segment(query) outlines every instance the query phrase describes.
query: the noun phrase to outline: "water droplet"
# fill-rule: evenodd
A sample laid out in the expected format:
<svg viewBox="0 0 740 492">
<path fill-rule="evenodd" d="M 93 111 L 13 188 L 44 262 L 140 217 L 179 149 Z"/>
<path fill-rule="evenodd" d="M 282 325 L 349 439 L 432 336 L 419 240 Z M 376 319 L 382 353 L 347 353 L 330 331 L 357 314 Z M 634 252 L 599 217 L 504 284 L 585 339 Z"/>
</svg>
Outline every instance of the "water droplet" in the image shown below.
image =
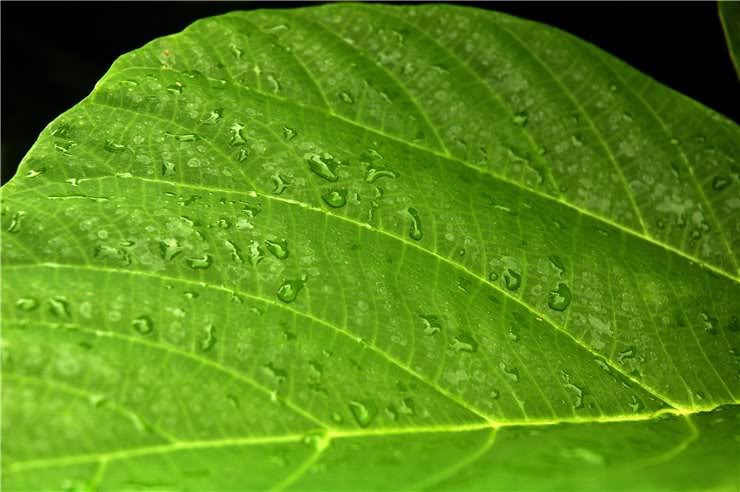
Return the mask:
<svg viewBox="0 0 740 492">
<path fill-rule="evenodd" d="M 231 146 L 238 146 L 246 144 L 246 141 L 243 136 L 242 130 L 246 127 L 236 121 L 230 128 L 231 136 L 230 142 L 229 142 Z"/>
<path fill-rule="evenodd" d="M 440 322 L 438 316 L 434 315 L 420 315 L 424 326 L 424 334 L 429 335 L 433 335 L 438 332 L 440 332 L 442 327 Z"/>
<path fill-rule="evenodd" d="M 282 130 L 283 136 L 286 141 L 290 141 L 294 139 L 298 134 L 298 132 L 293 128 L 283 125 Z"/>
<path fill-rule="evenodd" d="M 728 187 L 731 183 L 730 179 L 725 177 L 719 176 L 717 176 L 713 178 L 712 185 L 713 189 L 719 191 L 723 190 Z"/>
<path fill-rule="evenodd" d="M 281 175 L 277 173 L 271 177 L 275 187 L 273 191 L 276 194 L 280 194 L 291 184 Z"/>
<path fill-rule="evenodd" d="M 354 104 L 354 100 L 351 94 L 347 91 L 343 91 L 339 93 L 339 96 L 342 101 L 343 102 L 347 104 Z"/>
<path fill-rule="evenodd" d="M 184 90 L 184 86 L 179 82 L 175 82 L 175 84 L 170 85 L 167 87 L 167 91 L 173 94 L 178 96 L 182 94 Z"/>
<path fill-rule="evenodd" d="M 107 140 L 104 145 L 104 149 L 109 152 L 114 153 L 120 153 L 124 152 L 127 148 L 125 145 L 119 144 L 111 140 Z"/>
<path fill-rule="evenodd" d="M 49 312 L 58 318 L 63 319 L 69 319 L 71 315 L 68 301 L 64 297 L 56 296 L 49 299 Z"/>
<path fill-rule="evenodd" d="M 549 255 L 549 260 L 552 266 L 556 269 L 559 276 L 562 276 L 565 272 L 565 267 L 562 261 L 559 257 L 555 255 L 551 255 L 550 257 Z"/>
<path fill-rule="evenodd" d="M 152 319 L 148 316 L 142 315 L 133 320 L 132 326 L 139 334 L 146 335 L 152 332 L 154 328 L 154 324 Z"/>
<path fill-rule="evenodd" d="M 233 226 L 231 222 L 228 218 L 224 217 L 219 217 L 216 222 L 218 227 L 222 229 L 229 229 Z"/>
<path fill-rule="evenodd" d="M 264 259 L 264 253 L 263 249 L 259 246 L 259 242 L 255 240 L 250 242 L 249 248 L 250 252 L 249 255 L 250 263 L 255 266 Z"/>
<path fill-rule="evenodd" d="M 717 334 L 717 329 L 716 327 L 718 323 L 717 319 L 713 317 L 707 313 L 702 311 L 698 314 L 700 314 L 700 319 L 705 331 L 711 334 Z"/>
<path fill-rule="evenodd" d="M 162 163 L 162 175 L 165 176 L 171 176 L 176 174 L 176 167 L 174 163 L 166 161 Z"/>
<path fill-rule="evenodd" d="M 472 337 L 472 335 L 466 332 L 459 332 L 453 339 L 452 345 L 452 349 L 460 352 L 473 353 L 477 352 L 479 345 L 477 341 Z"/>
<path fill-rule="evenodd" d="M 633 412 L 637 413 L 643 409 L 644 409 L 644 403 L 635 395 L 633 395 L 630 400 L 629 405 Z"/>
<path fill-rule="evenodd" d="M 281 87 L 279 82 L 272 74 L 268 74 L 267 73 L 266 78 L 272 89 L 273 94 L 278 94 L 276 93 L 280 92 Z"/>
<path fill-rule="evenodd" d="M 7 230 L 10 233 L 19 233 L 22 227 L 22 222 L 25 216 L 26 216 L 26 212 L 22 211 L 17 211 L 13 216 Z"/>
<path fill-rule="evenodd" d="M 368 183 L 372 183 L 381 178 L 385 177 L 394 179 L 398 176 L 395 172 L 385 169 L 380 169 L 371 167 L 366 170 L 365 181 Z"/>
<path fill-rule="evenodd" d="M 517 113 L 513 116 L 512 121 L 518 126 L 523 128 L 527 126 L 528 120 L 528 115 L 527 111 L 522 111 Z"/>
<path fill-rule="evenodd" d="M 516 290 L 520 287 L 521 283 L 521 274 L 517 272 L 510 268 L 507 268 L 504 272 L 504 284 L 506 288 L 512 291 Z"/>
<path fill-rule="evenodd" d="M 47 169 L 44 167 L 37 170 L 29 170 L 25 176 L 27 178 L 34 178 L 41 175 L 45 173 Z"/>
<path fill-rule="evenodd" d="M 285 239 L 277 239 L 273 241 L 269 240 L 265 240 L 265 244 L 268 250 L 272 255 L 281 260 L 285 259 L 289 256 L 289 252 L 287 242 Z"/>
<path fill-rule="evenodd" d="M 656 223 L 658 228 L 660 229 L 664 229 L 665 227 L 665 221 L 661 218 L 659 218 Z"/>
<path fill-rule="evenodd" d="M 215 328 L 213 324 L 207 324 L 204 330 L 205 332 L 205 336 L 201 342 L 201 347 L 202 351 L 207 352 L 213 347 L 217 340 L 215 334 Z"/>
<path fill-rule="evenodd" d="M 332 207 L 337 208 L 341 208 L 346 204 L 347 190 L 345 189 L 339 189 L 337 190 L 333 190 L 321 195 L 321 197 L 325 203 Z"/>
<path fill-rule="evenodd" d="M 289 303 L 293 302 L 297 298 L 298 294 L 302 289 L 306 280 L 305 274 L 300 280 L 284 280 L 277 292 L 278 298 L 285 303 Z"/>
<path fill-rule="evenodd" d="M 319 431 L 315 431 L 309 433 L 302 438 L 303 444 L 313 449 L 318 452 L 324 449 L 329 445 L 330 441 L 327 436 L 325 432 Z"/>
<path fill-rule="evenodd" d="M 518 369 L 514 368 L 509 368 L 502 362 L 498 365 L 502 372 L 503 371 L 507 378 L 513 382 L 518 383 L 520 378 Z"/>
<path fill-rule="evenodd" d="M 624 363 L 625 359 L 632 359 L 636 356 L 637 350 L 633 347 L 628 347 L 628 348 L 624 350 L 619 352 L 618 355 L 617 359 L 620 364 Z"/>
<path fill-rule="evenodd" d="M 488 279 L 493 282 L 495 282 L 499 277 L 499 275 L 493 271 L 488 274 Z"/>
<path fill-rule="evenodd" d="M 349 402 L 349 407 L 352 414 L 358 425 L 364 428 L 370 425 L 377 415 L 378 411 L 376 404 L 370 400 L 360 400 L 362 401 L 353 400 Z"/>
<path fill-rule="evenodd" d="M 102 260 L 111 260 L 119 262 L 123 265 L 127 266 L 131 264 L 131 261 L 126 251 L 122 249 L 107 245 L 98 245 L 94 251 L 94 258 Z"/>
<path fill-rule="evenodd" d="M 347 165 L 347 163 L 336 160 L 329 154 L 325 153 L 322 155 L 317 154 L 312 156 L 308 159 L 309 169 L 319 176 L 329 181 L 334 182 L 338 181 L 337 171 L 337 167 L 341 165 Z"/>
<path fill-rule="evenodd" d="M 173 138 L 178 141 L 183 142 L 193 142 L 202 139 L 199 135 L 193 134 L 178 134 L 167 131 L 164 132 L 167 137 Z"/>
<path fill-rule="evenodd" d="M 241 264 L 243 263 L 243 259 L 241 256 L 241 250 L 239 246 L 233 242 L 229 240 L 224 240 L 224 244 L 229 251 L 231 257 L 236 263 Z"/>
<path fill-rule="evenodd" d="M 248 159 L 249 155 L 249 151 L 245 148 L 240 148 L 237 154 L 237 161 L 239 162 L 243 162 Z"/>
<path fill-rule="evenodd" d="M 209 115 L 206 119 L 202 120 L 202 123 L 211 125 L 217 123 L 222 117 L 223 113 L 223 109 L 221 108 L 217 108 L 211 111 L 210 111 Z"/>
<path fill-rule="evenodd" d="M 564 283 L 559 283 L 556 289 L 549 292 L 548 299 L 548 304 L 551 309 L 558 311 L 564 311 L 569 305 L 572 298 L 572 294 L 570 288 Z"/>
<path fill-rule="evenodd" d="M 408 208 L 407 211 L 411 218 L 411 226 L 409 230 L 409 236 L 413 239 L 418 241 L 423 238 L 423 233 L 420 218 L 416 209 L 412 208 Z"/>
<path fill-rule="evenodd" d="M 198 257 L 191 257 L 186 259 L 186 262 L 189 267 L 193 269 L 206 269 L 210 267 L 212 263 L 213 259 L 211 255 L 205 253 Z"/>
<path fill-rule="evenodd" d="M 242 50 L 234 44 L 232 43 L 228 45 L 234 55 L 234 57 L 238 59 L 242 57 L 243 54 L 243 50 Z"/>
<path fill-rule="evenodd" d="M 161 240 L 159 245 L 160 247 L 160 253 L 162 258 L 167 261 L 171 261 L 178 255 L 183 251 L 183 249 L 177 240 L 173 238 L 166 238 L 168 239 Z"/>
<path fill-rule="evenodd" d="M 39 304 L 37 300 L 33 298 L 27 297 L 23 297 L 25 298 L 20 298 L 16 301 L 15 305 L 18 310 L 25 311 L 31 311 L 37 308 Z"/>
</svg>

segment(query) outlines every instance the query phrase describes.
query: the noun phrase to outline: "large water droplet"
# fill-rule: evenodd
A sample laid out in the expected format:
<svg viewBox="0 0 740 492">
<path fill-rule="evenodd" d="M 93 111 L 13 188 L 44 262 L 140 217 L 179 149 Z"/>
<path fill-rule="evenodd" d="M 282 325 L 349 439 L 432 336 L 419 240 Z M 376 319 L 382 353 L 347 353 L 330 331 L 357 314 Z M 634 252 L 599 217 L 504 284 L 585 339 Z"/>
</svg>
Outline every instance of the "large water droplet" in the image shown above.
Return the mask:
<svg viewBox="0 0 740 492">
<path fill-rule="evenodd" d="M 346 163 L 336 160 L 328 153 L 324 153 L 323 155 L 318 154 L 311 156 L 308 160 L 310 170 L 322 178 L 334 183 L 338 180 L 337 171 L 337 167 L 341 165 L 346 165 Z"/>
<path fill-rule="evenodd" d="M 472 335 L 466 332 L 459 332 L 453 339 L 452 346 L 453 350 L 460 352 L 473 353 L 477 352 L 479 345 L 477 341 L 472 337 Z"/>
<path fill-rule="evenodd" d="M 503 276 L 504 280 L 504 284 L 506 288 L 512 291 L 516 290 L 520 287 L 521 283 L 521 274 L 517 272 L 510 268 L 507 268 L 504 272 Z"/>
<path fill-rule="evenodd" d="M 277 239 L 273 241 L 269 240 L 265 240 L 265 244 L 268 250 L 272 255 L 281 260 L 285 259 L 289 256 L 289 252 L 287 242 L 285 239 Z"/>
<path fill-rule="evenodd" d="M 407 211 L 411 218 L 411 225 L 409 231 L 409 236 L 413 239 L 417 241 L 423 239 L 423 234 L 421 222 L 419 215 L 416 209 L 412 208 L 408 208 Z"/>
<path fill-rule="evenodd" d="M 302 289 L 306 280 L 305 275 L 300 279 L 295 279 L 291 280 L 289 279 L 284 280 L 282 284 L 279 288 L 277 292 L 278 298 L 285 303 L 289 303 L 293 302 L 297 298 L 298 294 Z"/>
<path fill-rule="evenodd" d="M 171 238 L 167 238 L 160 241 L 160 253 L 162 258 L 167 261 L 172 261 L 176 256 L 180 254 L 183 250 L 177 239 Z"/>
<path fill-rule="evenodd" d="M 518 383 L 520 378 L 518 369 L 513 367 L 511 368 L 507 367 L 502 361 L 499 365 L 499 368 L 503 371 L 507 378 L 513 382 Z"/>
<path fill-rule="evenodd" d="M 143 315 L 133 319 L 132 326 L 139 334 L 146 335 L 152 332 L 154 328 L 154 324 L 152 319 L 149 316 Z"/>
<path fill-rule="evenodd" d="M 231 137 L 229 144 L 232 146 L 238 146 L 246 144 L 246 141 L 244 137 L 242 132 L 245 126 L 237 122 L 230 127 Z"/>
<path fill-rule="evenodd" d="M 438 316 L 434 315 L 420 315 L 424 326 L 423 328 L 426 335 L 433 335 L 438 332 L 440 332 L 442 327 Z"/>
<path fill-rule="evenodd" d="M 321 197 L 325 203 L 334 208 L 339 208 L 343 207 L 346 203 L 347 193 L 347 189 L 339 189 L 337 190 L 333 190 L 321 195 Z"/>
<path fill-rule="evenodd" d="M 277 173 L 271 177 L 274 184 L 273 192 L 278 195 L 282 193 L 290 184 L 283 176 Z"/>
<path fill-rule="evenodd" d="M 63 319 L 70 319 L 71 314 L 68 301 L 64 297 L 56 296 L 49 299 L 49 312 L 58 318 Z"/>
<path fill-rule="evenodd" d="M 255 266 L 264 259 L 264 253 L 263 249 L 259 246 L 259 242 L 255 240 L 250 242 L 249 250 L 250 251 L 249 255 L 250 263 Z"/>
<path fill-rule="evenodd" d="M 364 428 L 370 425 L 377 415 L 378 411 L 376 404 L 371 400 L 353 400 L 349 402 L 349 408 L 355 420 L 359 426 Z"/>
<path fill-rule="evenodd" d="M 559 283 L 556 289 L 549 292 L 548 299 L 548 304 L 551 309 L 558 311 L 564 311 L 569 305 L 572 298 L 572 294 L 570 288 L 564 283 Z"/>
</svg>

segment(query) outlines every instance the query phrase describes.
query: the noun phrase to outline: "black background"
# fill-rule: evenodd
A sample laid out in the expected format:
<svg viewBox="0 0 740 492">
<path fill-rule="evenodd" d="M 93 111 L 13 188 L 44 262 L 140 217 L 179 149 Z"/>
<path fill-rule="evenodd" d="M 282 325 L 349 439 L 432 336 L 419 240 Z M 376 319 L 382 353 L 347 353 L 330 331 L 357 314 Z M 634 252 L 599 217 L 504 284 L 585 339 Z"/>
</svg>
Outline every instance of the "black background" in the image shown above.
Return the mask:
<svg viewBox="0 0 740 492">
<path fill-rule="evenodd" d="M 180 31 L 197 19 L 239 9 L 287 7 L 311 5 L 305 2 L 12 2 L 3 1 L 0 5 L 2 21 L 1 57 L 2 63 L 2 183 L 14 175 L 18 164 L 44 127 L 54 118 L 84 98 L 118 56 L 141 46 L 154 38 Z M 713 2 L 617 3 L 461 2 L 508 13 L 555 26 L 593 43 L 662 83 L 701 102 L 738 122 L 740 118 L 740 102 L 738 80 L 732 67 L 718 15 L 717 4 Z"/>
</svg>

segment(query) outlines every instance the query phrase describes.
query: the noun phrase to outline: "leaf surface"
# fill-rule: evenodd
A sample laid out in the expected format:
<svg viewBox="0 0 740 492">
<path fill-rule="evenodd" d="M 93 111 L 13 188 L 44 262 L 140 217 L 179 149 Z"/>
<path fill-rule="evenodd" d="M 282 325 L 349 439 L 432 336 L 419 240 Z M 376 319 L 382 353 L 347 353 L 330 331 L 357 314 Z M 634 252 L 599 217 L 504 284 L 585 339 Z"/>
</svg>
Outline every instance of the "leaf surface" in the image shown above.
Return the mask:
<svg viewBox="0 0 740 492">
<path fill-rule="evenodd" d="M 740 78 L 740 5 L 736 2 L 719 2 L 718 5 L 720 17 L 724 31 L 729 53 L 737 74 Z"/>
<path fill-rule="evenodd" d="M 660 85 L 593 46 L 552 28 L 492 12 L 442 5 L 406 6 L 332 4 L 308 9 L 237 12 L 196 22 L 182 33 L 159 39 L 118 59 L 88 97 L 49 125 L 3 192 L 3 482 L 8 491 L 64 488 L 229 490 L 260 489 L 684 489 L 737 487 L 738 285 L 740 131 L 735 123 Z"/>
</svg>

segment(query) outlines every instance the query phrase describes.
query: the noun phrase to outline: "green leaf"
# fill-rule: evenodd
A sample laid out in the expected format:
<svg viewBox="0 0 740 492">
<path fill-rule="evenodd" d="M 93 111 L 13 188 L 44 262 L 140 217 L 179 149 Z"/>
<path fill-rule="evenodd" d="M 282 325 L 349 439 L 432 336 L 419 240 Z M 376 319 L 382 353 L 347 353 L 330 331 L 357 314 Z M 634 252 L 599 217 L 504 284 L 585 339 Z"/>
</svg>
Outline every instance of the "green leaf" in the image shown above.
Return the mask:
<svg viewBox="0 0 740 492">
<path fill-rule="evenodd" d="M 729 53 L 737 74 L 740 78 L 740 3 L 736 2 L 718 2 L 720 18 L 724 31 Z"/>
<path fill-rule="evenodd" d="M 739 188 L 740 131 L 735 123 L 657 83 L 596 48 L 555 29 L 496 13 L 445 5 L 404 6 L 332 4 L 304 9 L 237 12 L 196 22 L 184 32 L 155 41 L 118 59 L 86 99 L 51 123 L 23 161 L 17 176 L 3 188 L 2 230 L 3 248 L 3 483 L 6 490 L 89 489 L 113 490 L 378 489 L 532 490 L 543 489 L 737 489 L 740 195 Z"/>
</svg>

